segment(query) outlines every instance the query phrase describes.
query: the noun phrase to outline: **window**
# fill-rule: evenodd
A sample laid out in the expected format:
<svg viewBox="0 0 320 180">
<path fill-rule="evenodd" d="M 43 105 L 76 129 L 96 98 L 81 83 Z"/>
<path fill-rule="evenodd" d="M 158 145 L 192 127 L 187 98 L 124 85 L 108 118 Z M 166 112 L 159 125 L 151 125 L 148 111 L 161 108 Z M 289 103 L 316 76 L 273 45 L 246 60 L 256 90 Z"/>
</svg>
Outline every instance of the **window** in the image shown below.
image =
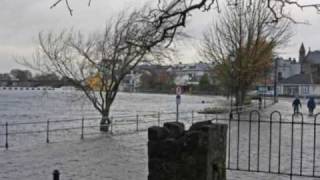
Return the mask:
<svg viewBox="0 0 320 180">
<path fill-rule="evenodd" d="M 303 94 L 309 94 L 309 86 L 303 86 Z"/>
<path fill-rule="evenodd" d="M 278 72 L 278 80 L 282 80 L 283 79 L 282 76 L 282 72 Z"/>
</svg>

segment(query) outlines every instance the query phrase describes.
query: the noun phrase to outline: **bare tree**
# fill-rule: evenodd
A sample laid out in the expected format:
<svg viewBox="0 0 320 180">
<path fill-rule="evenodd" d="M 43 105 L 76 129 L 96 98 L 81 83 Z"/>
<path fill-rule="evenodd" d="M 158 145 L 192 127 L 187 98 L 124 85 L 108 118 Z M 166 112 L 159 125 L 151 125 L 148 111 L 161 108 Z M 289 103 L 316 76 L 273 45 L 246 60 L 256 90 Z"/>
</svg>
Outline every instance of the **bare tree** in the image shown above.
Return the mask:
<svg viewBox="0 0 320 180">
<path fill-rule="evenodd" d="M 76 33 L 73 31 L 63 31 L 57 34 L 51 33 L 39 33 L 39 48 L 34 57 L 32 62 L 24 61 L 23 64 L 40 71 L 48 73 L 54 73 L 69 80 L 74 86 L 83 91 L 85 95 L 90 101 L 94 107 L 102 116 L 101 123 L 101 131 L 108 131 L 108 126 L 111 122 L 109 116 L 111 106 L 117 94 L 121 82 L 127 74 L 135 68 L 139 63 L 154 59 L 150 55 L 160 56 L 163 51 L 159 50 L 160 46 L 155 47 L 154 45 L 152 50 L 148 45 L 150 36 L 146 35 L 147 30 L 144 26 L 144 23 L 140 23 L 140 16 L 138 12 L 134 12 L 128 16 L 121 15 L 113 22 L 108 23 L 104 32 L 87 36 L 80 32 Z"/>
<path fill-rule="evenodd" d="M 149 10 L 146 20 L 149 21 L 153 28 L 153 33 L 154 35 L 156 30 L 158 37 L 153 39 L 153 43 L 148 45 L 152 45 L 166 40 L 169 44 L 175 36 L 179 29 L 186 26 L 187 20 L 191 18 L 190 13 L 199 10 L 204 12 L 209 11 L 213 9 L 219 12 L 221 11 L 220 4 L 225 3 L 230 7 L 236 7 L 244 3 L 248 7 L 253 7 L 256 0 L 224 0 L 226 1 L 218 0 L 157 0 L 157 7 Z M 320 12 L 320 3 L 302 3 L 302 1 L 292 0 L 264 0 L 265 4 L 265 10 L 270 12 L 272 17 L 269 22 L 278 22 L 282 19 L 288 19 L 293 22 L 297 22 L 288 14 L 287 8 L 293 6 L 302 9 L 309 8 L 313 8 L 319 12 Z M 62 3 L 65 3 L 66 6 L 71 15 L 73 11 L 69 2 L 72 0 L 57 0 L 50 6 L 53 8 Z M 88 0 L 88 5 L 90 6 L 92 0 Z"/>
<path fill-rule="evenodd" d="M 228 7 L 228 10 L 221 14 L 222 18 L 213 25 L 211 27 L 206 33 L 204 33 L 202 46 L 199 54 L 204 58 L 216 64 L 215 70 L 222 86 L 231 91 L 236 97 L 236 105 L 242 105 L 247 92 L 254 82 L 264 77 L 267 70 L 271 68 L 272 59 L 276 49 L 288 41 L 291 35 L 289 28 L 290 24 L 289 21 L 284 21 L 274 24 L 269 22 L 273 17 L 271 12 L 266 9 L 268 5 L 264 0 L 258 0 L 252 5 L 253 7 L 248 10 L 246 4 L 240 4 L 235 8 Z"/>
</svg>

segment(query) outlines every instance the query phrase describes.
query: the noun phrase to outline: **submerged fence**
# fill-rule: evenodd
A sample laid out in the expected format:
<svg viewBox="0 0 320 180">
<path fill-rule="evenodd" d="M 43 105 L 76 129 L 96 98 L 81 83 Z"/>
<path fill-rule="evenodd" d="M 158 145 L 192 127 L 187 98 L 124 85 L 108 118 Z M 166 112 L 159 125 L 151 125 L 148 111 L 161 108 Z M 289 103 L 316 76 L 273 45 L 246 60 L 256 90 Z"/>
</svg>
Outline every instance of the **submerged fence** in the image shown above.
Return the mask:
<svg viewBox="0 0 320 180">
<path fill-rule="evenodd" d="M 81 117 L 73 119 L 47 119 L 46 121 L 12 122 L 0 123 L 0 148 L 20 147 L 37 144 L 44 142 L 48 143 L 67 140 L 79 139 L 83 139 L 87 137 L 105 135 L 118 135 L 132 133 L 147 130 L 148 127 L 156 125 L 159 126 L 166 122 L 176 121 L 176 112 L 149 112 L 132 115 L 116 115 L 110 117 L 111 121 L 109 128 L 109 133 L 104 133 L 100 132 L 100 124 L 99 124 L 101 117 Z M 179 111 L 179 121 L 184 122 L 187 127 L 197 121 L 225 119 L 229 117 L 229 113 L 219 114 L 200 114 L 196 111 Z M 232 109 L 231 114 L 247 112 L 259 108 L 258 104 L 253 103 L 250 105 L 239 107 L 234 106 Z M 227 109 L 230 107 L 222 107 Z M 268 103 L 269 106 L 272 103 Z"/>
<path fill-rule="evenodd" d="M 19 147 L 37 144 L 44 142 L 48 143 L 60 141 L 76 139 L 78 138 L 82 139 L 89 137 L 103 135 L 118 135 L 138 132 L 147 130 L 148 127 L 156 125 L 162 125 L 163 123 L 176 120 L 176 112 L 151 112 L 153 113 L 148 113 L 132 115 L 125 115 L 111 116 L 110 118 L 112 123 L 109 126 L 109 133 L 104 133 L 100 132 L 100 124 L 99 124 L 101 117 L 84 117 L 72 119 L 49 119 L 46 121 L 20 122 L 16 122 L 12 123 L 8 122 L 0 124 L 0 148 L 5 148 L 7 149 L 13 146 Z M 201 121 L 205 120 L 221 118 L 222 116 L 227 117 L 227 114 L 219 115 L 198 114 L 195 110 L 190 112 L 179 112 L 180 116 L 179 121 L 182 121 L 188 125 L 196 121 Z"/>
</svg>

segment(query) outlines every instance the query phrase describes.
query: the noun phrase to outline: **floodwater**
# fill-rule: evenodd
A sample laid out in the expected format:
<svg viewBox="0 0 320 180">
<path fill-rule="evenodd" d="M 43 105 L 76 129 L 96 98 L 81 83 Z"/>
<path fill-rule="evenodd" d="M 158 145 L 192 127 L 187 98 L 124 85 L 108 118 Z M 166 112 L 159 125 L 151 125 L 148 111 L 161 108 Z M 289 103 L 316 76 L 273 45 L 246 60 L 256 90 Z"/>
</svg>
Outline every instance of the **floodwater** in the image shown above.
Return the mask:
<svg viewBox="0 0 320 180">
<path fill-rule="evenodd" d="M 50 133 L 50 144 L 45 143 L 46 137 L 45 133 L 23 134 L 9 137 L 9 150 L 0 149 L 0 179 L 17 180 L 23 179 L 32 180 L 51 180 L 53 169 L 60 169 L 62 180 L 98 180 L 102 179 L 113 180 L 146 180 L 148 172 L 147 165 L 147 132 L 124 134 L 119 133 L 113 136 L 97 133 L 98 129 L 86 130 L 84 140 L 80 140 L 80 134 L 79 129 Z M 42 122 L 65 119 L 86 118 L 98 115 L 87 101 L 81 99 L 78 93 L 70 92 L 28 92 L 0 91 L 0 123 Z M 135 117 L 137 114 L 175 112 L 175 95 L 119 93 L 112 109 L 112 116 Z M 248 162 L 249 123 L 241 120 L 239 129 L 238 122 L 231 122 L 230 140 L 230 151 L 227 155 L 230 159 L 230 167 L 236 169 L 238 160 L 240 169 L 248 168 Z M 260 135 L 261 145 L 259 170 L 268 171 L 270 161 L 271 171 L 277 172 L 278 166 L 279 123 L 272 124 L 272 139 L 271 158 L 269 154 L 270 126 L 262 123 Z M 185 123 L 190 123 L 191 111 L 197 111 L 210 106 L 220 106 L 226 104 L 224 97 L 204 96 L 193 96 L 183 95 L 180 110 L 187 113 L 184 117 L 181 113 L 181 120 L 190 119 Z M 286 173 L 290 172 L 290 162 L 291 132 L 292 128 L 290 124 L 282 126 L 281 143 L 281 162 L 280 171 Z M 304 149 L 303 156 L 303 173 L 308 174 L 312 173 L 313 127 L 307 125 L 304 129 L 303 144 Z M 279 176 L 275 174 L 268 174 L 240 172 L 228 170 L 228 180 L 244 179 L 249 180 L 257 179 L 266 180 L 280 180 L 289 179 L 289 176 Z M 301 129 L 300 125 L 294 125 L 295 134 L 294 139 L 293 172 L 300 172 Z M 258 140 L 257 131 L 258 125 L 256 120 L 252 123 L 250 167 L 253 171 L 257 169 L 257 146 Z M 279 110 L 283 115 L 283 119 L 289 121 L 291 117 L 291 102 L 286 99 L 262 112 L 263 118 L 275 110 Z M 9 126 L 9 130 L 13 132 L 41 129 L 46 129 L 46 123 L 38 125 Z M 161 122 L 175 120 L 175 113 L 173 117 L 160 117 Z M 194 120 L 203 120 L 207 117 L 195 113 Z M 316 144 L 318 151 L 315 156 L 320 160 L 320 141 Z M 119 125 L 117 130 L 130 129 L 127 125 L 123 127 Z M 316 174 L 320 174 L 320 164 L 316 165 Z M 305 122 L 313 122 L 312 118 L 305 117 Z M 238 130 L 239 130 L 239 152 L 237 145 Z M 1 135 L 0 143 L 3 147 L 4 139 Z M 153 117 L 152 122 L 157 122 L 157 116 Z M 71 122 L 70 126 L 74 126 L 77 122 Z M 0 130 L 0 135 L 4 130 L 4 126 Z M 137 126 L 134 122 L 133 129 Z M 306 112 L 305 106 L 302 112 Z M 228 123 L 226 120 L 220 123 Z M 67 121 L 62 127 L 66 127 Z M 305 179 L 296 177 L 293 179 Z M 98 123 L 98 120 L 92 122 Z"/>
<path fill-rule="evenodd" d="M 98 115 L 97 111 L 95 111 L 90 102 L 85 99 L 80 92 L 69 91 L 65 92 L 59 91 L 10 91 L 0 91 L 0 123 L 10 122 L 8 123 L 17 122 L 42 121 L 58 119 L 71 119 L 81 117 L 90 117 Z M 118 93 L 118 94 L 111 110 L 111 114 L 115 116 L 122 115 L 131 115 L 154 112 L 176 112 L 176 99 L 175 95 L 161 94 L 129 93 Z M 191 112 L 193 110 L 197 111 L 209 106 L 223 106 L 225 103 L 225 98 L 217 96 L 199 96 L 183 95 L 179 109 L 184 112 L 187 111 Z M 202 103 L 203 100 L 206 103 Z"/>
<path fill-rule="evenodd" d="M 99 126 L 99 122 L 101 118 L 99 114 L 80 92 L 76 91 L 44 91 L 9 90 L 5 91 L 0 91 L 0 147 L 5 145 L 5 132 L 6 130 L 5 123 L 8 123 L 8 134 L 9 132 L 8 142 L 10 147 L 20 148 L 45 142 L 48 138 L 50 142 L 58 142 L 67 140 L 78 139 L 83 133 L 86 137 L 94 135 L 100 135 Z M 159 125 L 166 121 L 176 121 L 176 95 L 160 94 L 128 93 L 119 93 L 111 109 L 111 115 L 113 122 L 112 131 L 118 134 L 132 132 L 138 130 L 144 130 L 153 125 Z M 213 106 L 223 106 L 226 102 L 225 97 L 213 96 L 200 96 L 182 95 L 182 101 L 179 107 L 179 120 L 190 120 L 193 110 L 194 114 L 194 118 L 199 117 L 196 112 L 206 107 Z M 84 127 L 82 133 L 82 119 L 84 119 Z M 206 117 L 202 116 L 201 120 Z M 51 132 L 47 133 L 48 129 Z"/>
</svg>

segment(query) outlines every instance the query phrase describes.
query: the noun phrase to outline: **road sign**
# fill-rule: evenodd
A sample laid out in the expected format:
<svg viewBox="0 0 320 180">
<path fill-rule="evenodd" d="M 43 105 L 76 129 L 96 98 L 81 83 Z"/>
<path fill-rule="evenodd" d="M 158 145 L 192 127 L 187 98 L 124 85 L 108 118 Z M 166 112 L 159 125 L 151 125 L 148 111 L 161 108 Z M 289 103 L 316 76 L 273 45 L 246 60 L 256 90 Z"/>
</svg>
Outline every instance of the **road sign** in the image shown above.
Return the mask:
<svg viewBox="0 0 320 180">
<path fill-rule="evenodd" d="M 181 87 L 179 86 L 177 86 L 176 89 L 176 93 L 177 95 L 181 95 L 182 91 Z"/>
<path fill-rule="evenodd" d="M 178 123 L 179 119 L 179 106 L 181 102 L 181 96 L 182 90 L 180 86 L 177 86 L 176 89 L 176 120 Z"/>
<path fill-rule="evenodd" d="M 181 95 L 177 95 L 176 98 L 176 103 L 179 104 L 181 103 Z"/>
<path fill-rule="evenodd" d="M 176 120 L 178 123 L 179 119 L 179 106 L 181 102 L 181 95 L 177 94 L 176 97 Z"/>
</svg>

